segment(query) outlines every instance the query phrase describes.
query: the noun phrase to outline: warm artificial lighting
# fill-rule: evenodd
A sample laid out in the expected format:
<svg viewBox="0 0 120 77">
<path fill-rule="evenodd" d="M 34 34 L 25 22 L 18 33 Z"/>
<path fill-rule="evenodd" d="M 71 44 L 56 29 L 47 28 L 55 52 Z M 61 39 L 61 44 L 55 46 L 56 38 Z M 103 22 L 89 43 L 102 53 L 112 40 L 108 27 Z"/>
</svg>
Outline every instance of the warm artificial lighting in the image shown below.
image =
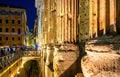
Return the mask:
<svg viewBox="0 0 120 77">
<path fill-rule="evenodd" d="M 49 33 L 51 28 L 51 27 L 49 25 L 48 30 Z"/>
<path fill-rule="evenodd" d="M 45 17 L 44 21 L 46 22 L 47 20 Z"/>
<path fill-rule="evenodd" d="M 24 68 L 23 64 L 21 67 L 22 68 Z"/>
<path fill-rule="evenodd" d="M 63 17 L 64 14 L 62 13 L 60 13 L 60 17 Z"/>
<path fill-rule="evenodd" d="M 69 19 L 73 18 L 72 17 L 72 16 L 69 12 L 68 15 Z"/>
<path fill-rule="evenodd" d="M 20 74 L 19 70 L 17 73 L 18 74 Z"/>
<path fill-rule="evenodd" d="M 63 17 L 64 15 L 64 9 L 62 9 L 60 13 L 60 16 Z"/>
<path fill-rule="evenodd" d="M 14 77 L 12 74 L 11 77 Z"/>
</svg>

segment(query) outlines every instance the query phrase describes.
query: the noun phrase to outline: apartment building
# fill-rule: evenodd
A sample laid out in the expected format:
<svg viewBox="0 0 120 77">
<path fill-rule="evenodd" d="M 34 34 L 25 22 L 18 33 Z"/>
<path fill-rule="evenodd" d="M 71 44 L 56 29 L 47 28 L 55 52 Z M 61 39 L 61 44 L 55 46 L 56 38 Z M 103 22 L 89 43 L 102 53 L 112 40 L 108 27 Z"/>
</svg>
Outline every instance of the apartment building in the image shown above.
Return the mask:
<svg viewBox="0 0 120 77">
<path fill-rule="evenodd" d="M 18 46 L 22 46 L 26 44 L 26 40 L 25 40 L 27 29 L 28 31 L 27 26 L 27 21 L 26 14 L 26 10 L 21 8 L 8 6 L 0 6 L 0 45 L 5 46 L 14 46 L 12 45 Z"/>
</svg>

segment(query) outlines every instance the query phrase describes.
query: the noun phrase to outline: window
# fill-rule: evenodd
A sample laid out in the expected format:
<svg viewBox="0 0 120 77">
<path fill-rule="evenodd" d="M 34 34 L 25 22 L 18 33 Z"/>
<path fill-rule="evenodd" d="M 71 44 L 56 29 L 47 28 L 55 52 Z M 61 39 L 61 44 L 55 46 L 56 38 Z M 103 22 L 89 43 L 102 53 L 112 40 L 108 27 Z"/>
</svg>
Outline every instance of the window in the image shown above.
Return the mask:
<svg viewBox="0 0 120 77">
<path fill-rule="evenodd" d="M 8 32 L 8 28 L 6 28 L 6 32 Z"/>
<path fill-rule="evenodd" d="M 5 15 L 6 15 L 6 11 L 4 10 L 2 10 L 2 14 Z"/>
<path fill-rule="evenodd" d="M 0 28 L 0 32 L 2 32 L 2 28 Z"/>
<path fill-rule="evenodd" d="M 15 32 L 14 28 L 12 28 L 12 32 Z"/>
<path fill-rule="evenodd" d="M 8 19 L 7 18 L 6 23 L 8 23 Z"/>
<path fill-rule="evenodd" d="M 18 14 L 19 17 L 21 15 L 19 11 Z"/>
<path fill-rule="evenodd" d="M 12 37 L 13 42 L 14 41 L 14 37 Z"/>
<path fill-rule="evenodd" d="M 17 12 L 15 12 L 15 15 L 17 15 Z"/>
<path fill-rule="evenodd" d="M 20 24 L 20 20 L 18 20 L 18 24 Z"/>
<path fill-rule="evenodd" d="M 0 23 L 2 23 L 2 19 L 0 19 Z"/>
<path fill-rule="evenodd" d="M 18 34 L 22 33 L 21 32 L 20 28 L 19 30 L 18 28 Z"/>
<path fill-rule="evenodd" d="M 6 37 L 6 40 L 8 40 L 8 37 Z"/>
<path fill-rule="evenodd" d="M 20 40 L 20 37 L 18 37 L 18 40 Z"/>
<path fill-rule="evenodd" d="M 4 16 L 5 15 L 8 15 L 10 13 L 7 11 L 3 11 Z"/>
<path fill-rule="evenodd" d="M 0 37 L 0 41 L 2 38 L 3 37 Z"/>
<path fill-rule="evenodd" d="M 2 10 L 0 10 L 0 14 L 2 14 Z"/>
<path fill-rule="evenodd" d="M 15 15 L 15 12 L 11 11 L 11 15 Z"/>
<path fill-rule="evenodd" d="M 12 24 L 14 24 L 14 20 L 12 20 Z"/>
</svg>

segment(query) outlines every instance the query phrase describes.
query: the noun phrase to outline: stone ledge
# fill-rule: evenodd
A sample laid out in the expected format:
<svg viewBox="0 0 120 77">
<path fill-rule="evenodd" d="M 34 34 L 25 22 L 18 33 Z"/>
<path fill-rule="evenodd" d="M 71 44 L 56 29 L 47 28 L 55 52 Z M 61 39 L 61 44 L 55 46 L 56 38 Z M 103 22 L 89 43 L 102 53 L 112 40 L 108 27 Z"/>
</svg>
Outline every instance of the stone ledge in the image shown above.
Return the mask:
<svg viewBox="0 0 120 77">
<path fill-rule="evenodd" d="M 73 44 L 64 44 L 60 46 L 59 50 L 64 50 L 62 51 L 66 50 L 64 51 L 74 50 L 72 51 L 76 50 L 74 51 L 79 51 L 79 49 L 77 45 Z"/>
<path fill-rule="evenodd" d="M 114 36 L 116 37 L 110 36 L 104 36 L 102 37 L 96 38 L 88 41 L 85 46 L 85 49 L 88 54 L 87 50 L 88 51 L 90 52 L 103 53 L 109 53 L 116 54 L 120 55 L 120 36 Z"/>
</svg>

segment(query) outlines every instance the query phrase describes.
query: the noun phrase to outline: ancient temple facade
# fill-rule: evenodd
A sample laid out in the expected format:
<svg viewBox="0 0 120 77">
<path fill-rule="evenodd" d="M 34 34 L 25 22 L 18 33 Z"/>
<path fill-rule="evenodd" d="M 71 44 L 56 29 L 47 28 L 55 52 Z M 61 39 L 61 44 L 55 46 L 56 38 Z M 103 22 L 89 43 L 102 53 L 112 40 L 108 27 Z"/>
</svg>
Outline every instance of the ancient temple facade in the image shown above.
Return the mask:
<svg viewBox="0 0 120 77">
<path fill-rule="evenodd" d="M 43 8 L 42 15 L 42 48 L 41 52 L 44 59 L 46 65 L 44 65 L 45 69 L 47 72 L 47 74 L 45 71 L 45 76 L 48 77 L 48 75 L 52 77 L 69 76 L 70 70 L 66 70 L 70 68 L 77 70 L 76 67 L 77 69 L 76 64 L 75 66 L 79 54 L 78 53 L 79 48 L 78 47 L 76 44 L 77 40 L 77 31 L 76 20 L 77 22 L 76 13 L 76 0 L 44 0 L 42 8 Z M 76 71 L 71 74 L 73 76 L 77 73 Z M 74 63 L 74 67 L 69 67 L 73 65 Z M 53 69 L 54 71 L 51 70 Z M 68 73 L 65 73 L 66 72 Z"/>
<path fill-rule="evenodd" d="M 41 54 L 42 59 L 41 60 L 41 66 L 43 66 L 41 69 L 41 76 L 44 77 L 73 77 L 77 74 L 80 73 L 82 69 L 86 69 L 88 68 L 83 68 L 84 67 L 83 65 L 81 70 L 81 59 L 84 65 L 84 58 L 82 58 L 84 56 L 83 52 L 84 53 L 87 51 L 85 47 L 87 43 L 86 44 L 87 40 L 93 39 L 98 37 L 98 38 L 103 36 L 120 34 L 120 14 L 120 10 L 119 6 L 120 2 L 119 0 L 41 0 L 42 2 L 42 7 L 41 5 L 42 11 L 41 9 L 42 16 L 40 21 L 37 22 L 40 22 L 41 20 L 41 33 L 42 41 L 41 43 L 42 47 L 40 52 Z M 86 77 L 91 77 L 93 76 L 83 75 Z M 83 70 L 83 73 L 85 74 L 87 73 Z M 87 56 L 89 55 L 87 52 Z"/>
</svg>

